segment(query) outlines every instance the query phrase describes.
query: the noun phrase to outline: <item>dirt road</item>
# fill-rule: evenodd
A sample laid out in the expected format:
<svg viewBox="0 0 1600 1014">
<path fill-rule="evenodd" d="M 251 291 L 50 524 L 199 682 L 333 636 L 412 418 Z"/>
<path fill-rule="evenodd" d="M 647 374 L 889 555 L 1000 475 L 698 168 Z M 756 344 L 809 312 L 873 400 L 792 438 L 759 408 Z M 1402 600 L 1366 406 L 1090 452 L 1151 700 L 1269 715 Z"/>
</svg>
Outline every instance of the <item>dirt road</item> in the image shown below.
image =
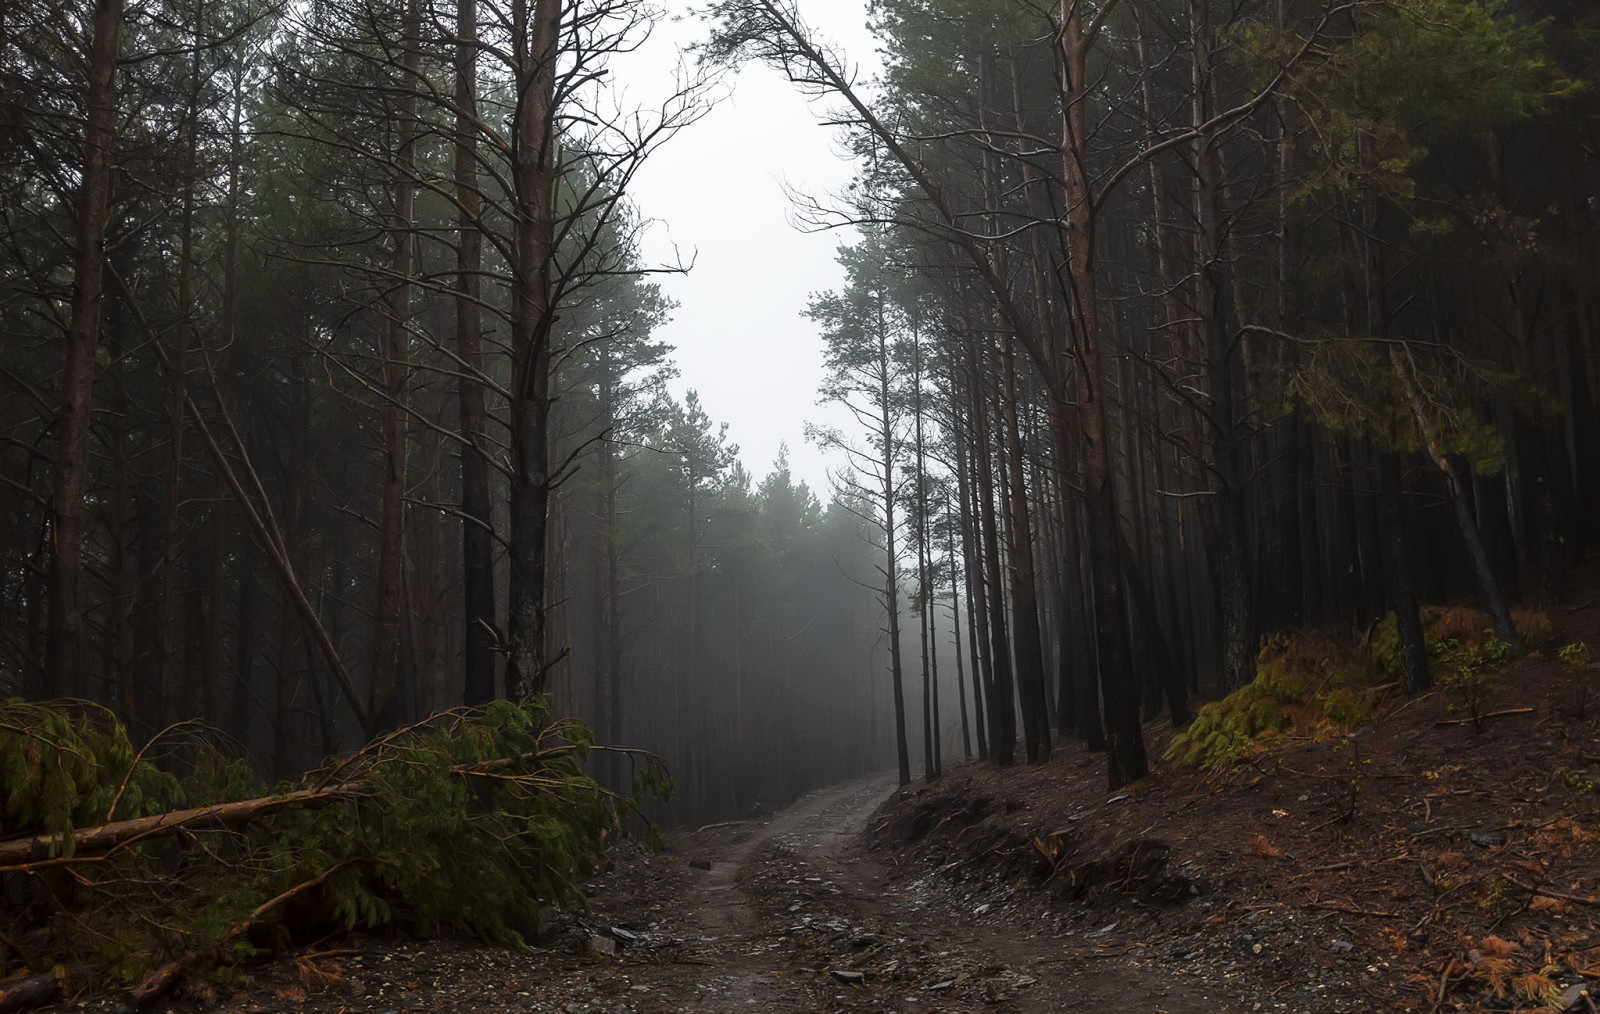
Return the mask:
<svg viewBox="0 0 1600 1014">
<path fill-rule="evenodd" d="M 892 868 L 895 858 L 863 849 L 859 834 L 894 788 L 894 777 L 879 775 L 812 793 L 768 820 L 715 825 L 678 837 L 668 855 L 624 855 L 614 871 L 596 879 L 590 912 L 557 923 L 551 946 L 520 953 L 438 941 L 366 946 L 362 952 L 278 963 L 250 989 L 204 1009 L 266 1014 L 291 1010 L 336 1014 L 451 1012 L 578 1014 L 857 1014 L 886 1011 L 926 1014 L 1089 1012 L 1096 1014 L 1187 1014 L 1284 1009 L 1275 1004 L 1242 1004 L 1225 996 L 1226 984 L 1172 972 L 1170 961 L 1109 925 L 1084 932 L 1023 903 L 987 900 L 932 873 Z"/>
</svg>

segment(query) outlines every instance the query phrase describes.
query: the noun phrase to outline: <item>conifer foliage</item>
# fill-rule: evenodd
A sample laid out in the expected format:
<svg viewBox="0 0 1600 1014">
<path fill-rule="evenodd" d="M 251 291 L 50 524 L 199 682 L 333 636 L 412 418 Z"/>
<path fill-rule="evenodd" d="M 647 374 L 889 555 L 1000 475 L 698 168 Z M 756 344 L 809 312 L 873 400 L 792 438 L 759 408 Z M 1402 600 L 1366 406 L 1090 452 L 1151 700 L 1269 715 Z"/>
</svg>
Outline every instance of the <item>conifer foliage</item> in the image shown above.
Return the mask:
<svg viewBox="0 0 1600 1014">
<path fill-rule="evenodd" d="M 0 887 L 6 892 L 8 917 L 0 963 L 38 968 L 89 960 L 109 967 L 145 997 L 164 990 L 184 974 L 251 957 L 258 948 L 333 928 L 455 929 L 500 943 L 516 943 L 535 931 L 546 906 L 576 897 L 578 879 L 590 872 L 641 797 L 605 790 L 583 771 L 593 745 L 588 729 L 574 721 L 551 722 L 545 706 L 497 702 L 476 710 L 456 710 L 388 735 L 267 794 L 238 762 L 226 762 L 202 739 L 172 735 L 135 752 L 124 726 L 102 709 L 75 705 L 35 705 L 13 700 L 0 705 L 0 808 L 8 841 L 0 844 Z M 671 785 L 654 756 L 625 752 L 637 792 L 664 797 Z M 155 756 L 186 770 L 180 778 L 157 769 Z"/>
</svg>

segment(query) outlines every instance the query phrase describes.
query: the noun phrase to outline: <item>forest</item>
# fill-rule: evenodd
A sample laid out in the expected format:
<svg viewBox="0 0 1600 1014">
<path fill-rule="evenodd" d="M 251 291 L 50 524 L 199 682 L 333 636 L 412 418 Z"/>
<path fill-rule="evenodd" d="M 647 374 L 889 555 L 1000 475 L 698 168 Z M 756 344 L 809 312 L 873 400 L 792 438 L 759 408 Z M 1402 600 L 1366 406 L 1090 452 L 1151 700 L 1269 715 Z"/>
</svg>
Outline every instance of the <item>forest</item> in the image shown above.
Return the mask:
<svg viewBox="0 0 1600 1014">
<path fill-rule="evenodd" d="M 715 0 L 698 11 L 703 39 L 642 106 L 612 80 L 665 12 L 641 0 L 99 0 L 80 8 L 19 0 L 0 12 L 0 881 L 72 855 L 73 830 L 265 794 L 273 783 L 324 797 L 382 783 L 390 754 L 437 757 L 443 780 L 506 778 L 520 807 L 559 769 L 568 817 L 600 836 L 602 798 L 687 826 L 785 805 L 802 791 L 893 766 L 903 786 L 965 760 L 1037 765 L 1066 743 L 1088 744 L 1113 790 L 1149 773 L 1146 727 L 1253 684 L 1263 641 L 1294 628 L 1384 633 L 1405 692 L 1438 679 L 1425 606 L 1474 605 L 1508 655 L 1524 650 L 1520 612 L 1557 603 L 1593 545 L 1600 492 L 1600 13 L 1578 0 L 873 1 L 868 12 L 884 73 L 861 82 L 810 0 Z M 754 475 L 656 334 L 675 309 L 642 251 L 630 183 L 661 145 L 689 145 L 727 76 L 754 64 L 776 70 L 812 99 L 856 169 L 848 191 L 802 199 L 803 227 L 840 230 L 841 287 L 814 295 L 804 316 L 826 347 L 821 400 L 843 407 L 852 425 L 808 428 L 836 464 L 825 490 L 797 480 L 785 455 Z M 359 860 L 326 858 L 271 883 L 296 892 Z M 559 847 L 537 843 L 562 881 L 600 841 Z M 369 903 L 388 877 L 336 911 L 349 922 L 383 922 Z M 661 772 L 674 784 L 669 800 L 637 797 L 634 774 Z M 93 761 L 70 778 L 41 761 L 40 746 Z"/>
</svg>

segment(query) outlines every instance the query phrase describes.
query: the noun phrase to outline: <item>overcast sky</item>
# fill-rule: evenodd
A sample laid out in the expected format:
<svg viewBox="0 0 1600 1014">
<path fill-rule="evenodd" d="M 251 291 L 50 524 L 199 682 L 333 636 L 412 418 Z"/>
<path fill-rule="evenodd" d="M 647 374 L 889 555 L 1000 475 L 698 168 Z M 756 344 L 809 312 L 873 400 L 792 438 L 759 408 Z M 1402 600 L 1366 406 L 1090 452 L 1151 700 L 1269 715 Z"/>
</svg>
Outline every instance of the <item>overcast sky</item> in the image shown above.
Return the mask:
<svg viewBox="0 0 1600 1014">
<path fill-rule="evenodd" d="M 843 278 L 834 252 L 854 235 L 838 231 L 808 234 L 799 227 L 787 189 L 823 196 L 848 185 L 853 169 L 840 153 L 833 130 L 819 125 L 827 103 L 807 103 L 791 84 L 768 68 L 752 65 L 730 80 L 731 92 L 714 110 L 652 155 L 629 190 L 641 214 L 654 223 L 646 233 L 643 253 L 647 263 L 695 262 L 690 274 L 657 276 L 663 291 L 679 305 L 660 337 L 672 345 L 680 374 L 674 393 L 695 388 L 712 420 L 725 422 L 746 466 L 758 479 L 769 471 L 782 443 L 788 443 L 793 470 L 825 500 L 828 460 L 803 440 L 806 421 L 846 425 L 839 409 L 817 405 L 823 348 L 810 321 L 800 316 L 811 294 L 839 287 Z M 685 15 L 687 3 L 671 0 L 665 5 L 676 17 L 661 24 L 643 51 L 617 59 L 614 70 L 638 103 L 660 95 L 670 80 L 678 49 L 705 36 L 705 23 Z M 841 47 L 865 80 L 876 74 L 875 44 L 867 32 L 863 0 L 800 0 L 802 12 L 817 32 Z"/>
</svg>

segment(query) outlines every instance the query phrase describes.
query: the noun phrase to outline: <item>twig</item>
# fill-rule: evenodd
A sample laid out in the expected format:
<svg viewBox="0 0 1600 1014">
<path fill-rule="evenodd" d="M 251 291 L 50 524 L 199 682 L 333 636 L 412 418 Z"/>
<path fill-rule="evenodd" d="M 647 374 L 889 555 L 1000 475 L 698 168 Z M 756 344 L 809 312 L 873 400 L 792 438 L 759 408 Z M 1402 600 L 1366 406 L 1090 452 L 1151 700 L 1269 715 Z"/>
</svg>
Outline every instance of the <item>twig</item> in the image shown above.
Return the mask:
<svg viewBox="0 0 1600 1014">
<path fill-rule="evenodd" d="M 148 975 L 130 994 L 136 1005 L 143 1006 L 167 993 L 197 963 L 220 954 L 234 941 L 241 937 L 264 916 L 274 909 L 298 896 L 319 886 L 336 873 L 352 864 L 349 860 L 334 865 L 317 876 L 294 886 L 257 906 L 248 917 L 231 927 L 209 947 L 167 963 Z"/>
<path fill-rule="evenodd" d="M 1580 905 L 1600 907 L 1600 898 L 1553 891 L 1531 885 L 1507 873 L 1499 874 L 1508 882 L 1522 889 L 1535 894 Z"/>
<path fill-rule="evenodd" d="M 1397 918 L 1400 913 L 1360 909 L 1335 903 L 1319 902 L 1314 901 L 1302 903 L 1301 907 L 1306 908 L 1333 911 L 1353 915 L 1383 918 Z"/>
<path fill-rule="evenodd" d="M 1535 711 L 1535 707 L 1522 707 L 1499 710 L 1482 715 L 1475 719 L 1471 718 L 1461 719 L 1442 719 L 1435 722 L 1435 726 L 1451 726 L 1469 724 L 1496 717 L 1531 713 Z"/>
<path fill-rule="evenodd" d="M 1447 959 L 1441 969 L 1439 981 L 1435 997 L 1433 1002 L 1429 1009 L 1430 1014 L 1438 1009 L 1443 1003 L 1448 990 L 1449 979 L 1450 973 L 1455 964 L 1454 959 Z"/>
</svg>

